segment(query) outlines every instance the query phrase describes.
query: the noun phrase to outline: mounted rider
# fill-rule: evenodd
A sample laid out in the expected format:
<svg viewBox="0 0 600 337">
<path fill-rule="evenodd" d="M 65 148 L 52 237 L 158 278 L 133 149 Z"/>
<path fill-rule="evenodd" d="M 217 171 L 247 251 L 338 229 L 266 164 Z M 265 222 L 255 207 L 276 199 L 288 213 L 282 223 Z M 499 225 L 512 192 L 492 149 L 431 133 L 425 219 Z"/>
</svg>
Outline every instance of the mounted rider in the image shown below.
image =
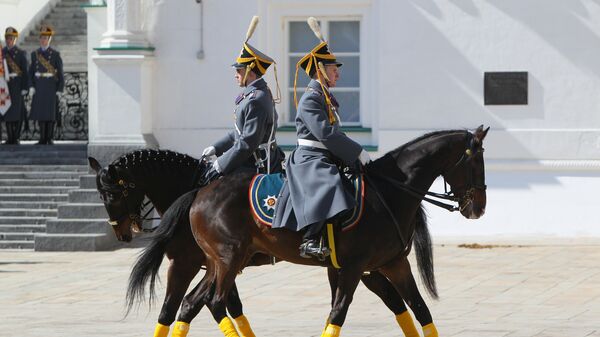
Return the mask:
<svg viewBox="0 0 600 337">
<path fill-rule="evenodd" d="M 230 131 L 227 135 L 212 145 L 204 149 L 202 155 L 207 158 L 214 155 L 218 156 L 210 169 L 206 171 L 202 183 L 206 184 L 222 175 L 245 169 L 251 169 L 263 173 L 282 171 L 282 162 L 285 156 L 275 141 L 278 115 L 274 104 L 279 102 L 279 88 L 277 84 L 277 98 L 274 98 L 266 82 L 262 77 L 270 65 L 276 63 L 272 59 L 248 43 L 258 23 L 258 16 L 254 16 L 249 27 L 240 55 L 232 66 L 236 72 L 236 79 L 240 87 L 245 88 L 235 101 L 234 124 L 235 130 Z"/>
<path fill-rule="evenodd" d="M 288 213 L 288 218 L 284 215 L 280 221 L 296 221 L 296 230 L 304 230 L 303 241 L 300 247 L 300 255 L 306 258 L 314 256 L 320 258 L 327 256 L 328 252 L 319 241 L 326 221 L 344 211 L 355 207 L 356 203 L 353 197 L 344 187 L 339 167 L 340 163 L 353 168 L 359 161 L 361 165 L 365 165 L 371 160 L 368 154 L 359 144 L 348 137 L 340 129 L 340 119 L 338 114 L 339 104 L 328 88 L 334 88 L 339 77 L 338 68 L 343 66 L 329 50 L 328 45 L 322 36 L 316 18 L 310 17 L 308 23 L 320 42 L 297 63 L 295 84 L 300 66 L 312 80 L 297 105 L 297 113 L 295 121 L 298 140 L 298 146 L 291 155 L 286 165 L 289 193 L 289 198 L 286 203 L 291 203 L 295 219 Z"/>
</svg>

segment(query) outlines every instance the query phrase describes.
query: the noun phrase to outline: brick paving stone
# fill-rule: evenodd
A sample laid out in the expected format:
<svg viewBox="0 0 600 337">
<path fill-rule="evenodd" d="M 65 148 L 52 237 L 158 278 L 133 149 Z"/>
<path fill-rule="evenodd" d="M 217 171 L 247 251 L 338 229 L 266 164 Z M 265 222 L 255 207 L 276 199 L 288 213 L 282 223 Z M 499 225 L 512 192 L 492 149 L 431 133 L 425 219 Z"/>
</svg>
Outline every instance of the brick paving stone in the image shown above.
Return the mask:
<svg viewBox="0 0 600 337">
<path fill-rule="evenodd" d="M 457 247 L 460 239 L 437 238 L 434 248 L 436 272 L 440 300 L 431 300 L 419 284 L 441 336 L 481 337 L 492 336 L 521 337 L 600 336 L 600 239 L 585 238 L 579 239 L 525 240 L 516 237 L 512 246 L 489 249 L 466 249 Z M 116 337 L 152 335 L 164 291 L 164 284 L 159 284 L 157 290 L 158 300 L 150 310 L 146 302 L 124 319 L 124 299 L 128 276 L 139 249 L 123 249 L 113 252 L 44 252 L 0 251 L 0 335 L 16 335 L 26 337 L 71 336 Z M 276 265 L 248 268 L 238 277 L 238 286 L 244 305 L 244 310 L 258 336 L 319 336 L 329 311 L 330 296 L 325 269 L 281 263 Z M 379 299 L 360 284 L 341 333 L 343 337 L 402 336 L 393 315 Z M 193 322 L 189 336 L 222 336 L 208 311 L 204 308 Z M 511 238 L 503 238 L 498 244 L 511 245 Z M 159 275 L 166 277 L 166 259 Z M 494 243 L 488 237 L 480 243 Z M 413 271 L 418 270 L 412 256 Z M 194 280 L 193 285 L 200 281 L 201 274 Z M 463 243 L 478 242 L 471 239 Z"/>
</svg>

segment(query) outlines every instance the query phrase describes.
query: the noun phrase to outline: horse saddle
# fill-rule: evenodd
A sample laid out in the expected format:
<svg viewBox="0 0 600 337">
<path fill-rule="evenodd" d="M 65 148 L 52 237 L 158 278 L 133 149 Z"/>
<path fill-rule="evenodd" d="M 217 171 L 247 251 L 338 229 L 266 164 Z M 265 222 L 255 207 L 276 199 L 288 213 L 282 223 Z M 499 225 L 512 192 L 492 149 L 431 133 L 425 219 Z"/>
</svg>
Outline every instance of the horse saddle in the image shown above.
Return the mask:
<svg viewBox="0 0 600 337">
<path fill-rule="evenodd" d="M 278 173 L 274 174 L 258 174 L 253 177 L 249 187 L 249 198 L 252 214 L 256 221 L 267 226 L 272 226 L 274 216 L 276 211 L 277 203 L 280 198 L 284 186 L 287 182 L 283 174 Z M 341 224 L 342 231 L 349 231 L 358 223 L 363 213 L 364 207 L 364 198 L 365 184 L 363 175 L 361 174 L 349 179 L 344 179 L 346 182 L 345 186 L 354 197 L 357 205 L 355 208 L 341 213 L 338 217 L 336 223 Z"/>
</svg>

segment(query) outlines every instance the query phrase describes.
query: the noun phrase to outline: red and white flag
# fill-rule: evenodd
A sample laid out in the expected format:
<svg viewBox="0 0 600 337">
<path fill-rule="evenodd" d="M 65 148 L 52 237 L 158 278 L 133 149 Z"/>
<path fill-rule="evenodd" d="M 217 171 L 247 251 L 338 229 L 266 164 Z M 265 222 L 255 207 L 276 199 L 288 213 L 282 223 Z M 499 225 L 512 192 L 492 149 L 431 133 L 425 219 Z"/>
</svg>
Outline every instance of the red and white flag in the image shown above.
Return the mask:
<svg viewBox="0 0 600 337">
<path fill-rule="evenodd" d="M 11 99 L 8 86 L 8 81 L 9 77 L 8 71 L 9 73 L 8 67 L 6 61 L 3 56 L 2 51 L 2 47 L 0 44 L 0 115 L 5 115 L 11 105 Z"/>
</svg>

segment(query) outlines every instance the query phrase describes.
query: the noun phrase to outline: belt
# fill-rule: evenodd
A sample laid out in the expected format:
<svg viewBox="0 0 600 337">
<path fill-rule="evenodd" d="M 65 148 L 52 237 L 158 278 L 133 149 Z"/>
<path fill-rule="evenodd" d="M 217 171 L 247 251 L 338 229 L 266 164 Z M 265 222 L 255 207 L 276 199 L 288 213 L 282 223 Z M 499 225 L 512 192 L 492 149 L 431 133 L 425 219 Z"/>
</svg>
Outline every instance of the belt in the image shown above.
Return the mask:
<svg viewBox="0 0 600 337">
<path fill-rule="evenodd" d="M 303 146 L 305 146 L 317 148 L 327 150 L 327 148 L 323 143 L 316 141 L 305 139 L 298 139 L 298 145 Z"/>
<path fill-rule="evenodd" d="M 53 73 L 46 72 L 44 73 L 36 72 L 35 75 L 37 77 L 43 77 L 50 78 L 48 77 L 53 77 L 56 75 Z"/>
<path fill-rule="evenodd" d="M 19 77 L 20 75 L 21 74 L 15 73 L 9 73 L 9 78 Z"/>
</svg>

